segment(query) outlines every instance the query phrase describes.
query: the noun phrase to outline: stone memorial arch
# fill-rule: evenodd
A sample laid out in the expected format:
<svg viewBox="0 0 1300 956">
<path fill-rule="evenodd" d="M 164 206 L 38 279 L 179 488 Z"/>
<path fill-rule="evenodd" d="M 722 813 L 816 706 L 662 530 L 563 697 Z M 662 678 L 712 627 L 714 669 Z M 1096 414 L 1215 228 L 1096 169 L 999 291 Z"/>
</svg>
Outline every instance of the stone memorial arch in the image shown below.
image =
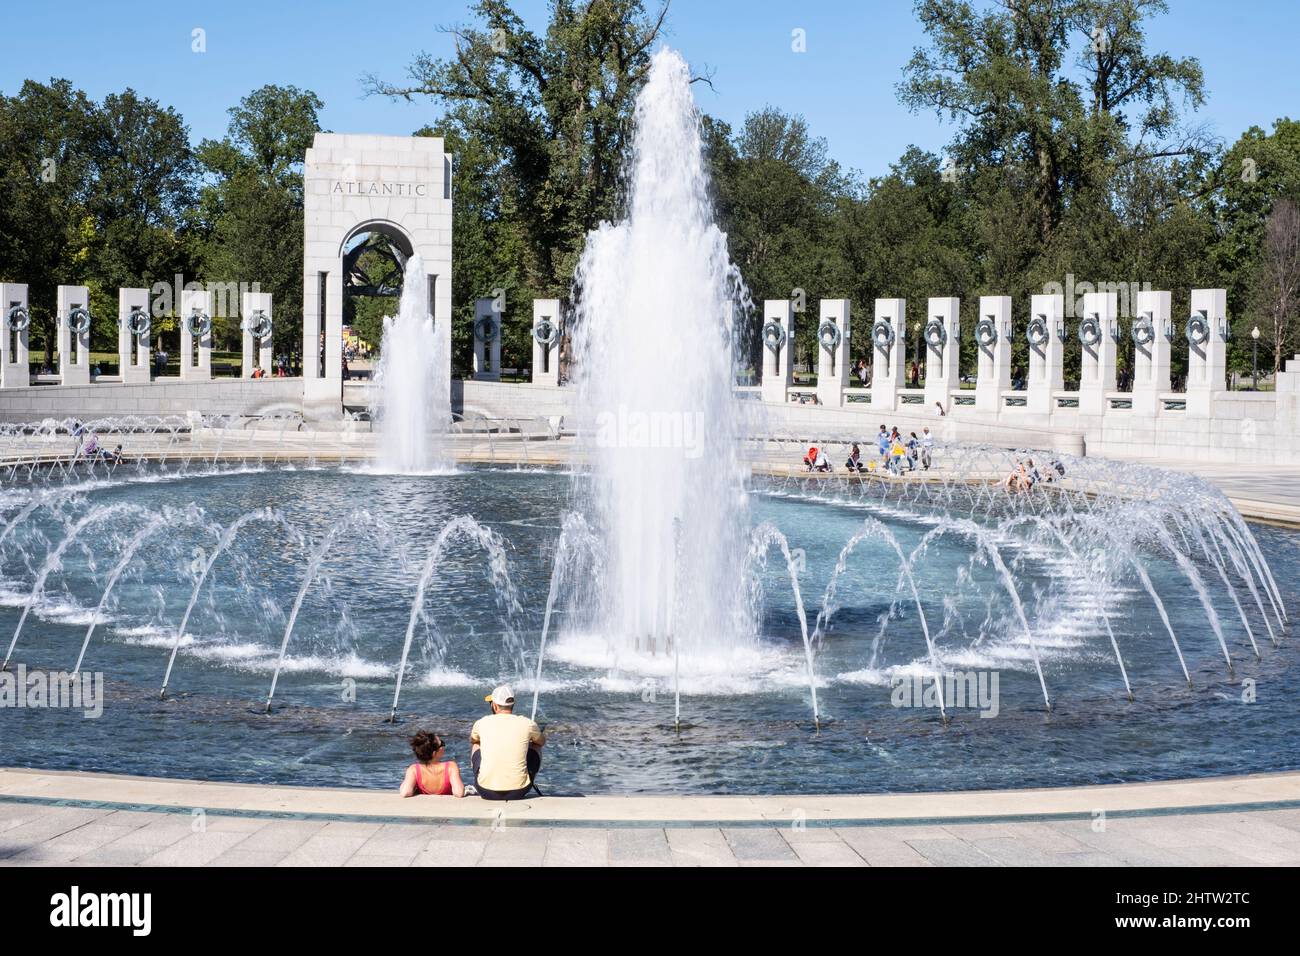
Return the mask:
<svg viewBox="0 0 1300 956">
<path fill-rule="evenodd" d="M 345 277 L 349 253 L 364 234 L 383 233 L 402 263 L 413 254 L 421 255 L 428 278 L 430 307 L 442 354 L 450 358 L 452 230 L 451 157 L 444 152 L 442 138 L 317 133 L 305 159 L 303 341 L 304 412 L 312 418 L 339 417 L 342 407 L 342 341 Z"/>
</svg>

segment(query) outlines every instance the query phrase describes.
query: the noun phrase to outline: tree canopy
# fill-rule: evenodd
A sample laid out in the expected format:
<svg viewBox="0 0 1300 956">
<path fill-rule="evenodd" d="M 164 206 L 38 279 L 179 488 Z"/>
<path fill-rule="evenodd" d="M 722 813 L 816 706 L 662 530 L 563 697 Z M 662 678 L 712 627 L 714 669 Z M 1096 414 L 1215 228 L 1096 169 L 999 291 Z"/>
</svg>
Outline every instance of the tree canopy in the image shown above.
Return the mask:
<svg viewBox="0 0 1300 956">
<path fill-rule="evenodd" d="M 1170 289 L 1181 312 L 1190 287 L 1225 286 L 1235 329 L 1229 360 L 1248 369 L 1254 325 L 1274 369 L 1300 346 L 1300 286 L 1294 259 L 1300 191 L 1300 123 L 1285 117 L 1251 127 L 1231 144 L 1220 143 L 1196 120 L 1208 94 L 1200 63 L 1153 48 L 1149 26 L 1168 12 L 1165 0 L 914 0 L 925 39 L 902 67 L 896 92 L 902 104 L 952 128 L 943 156 L 910 146 L 887 169 L 867 177 L 832 160 L 828 143 L 800 116 L 761 104 L 734 127 L 706 114 L 700 117 L 718 222 L 754 300 L 792 297 L 804 311 L 795 350 L 810 360 L 819 296 L 849 296 L 858 316 L 869 317 L 876 297 L 905 297 L 917 323 L 929 296 L 961 296 L 968 327 L 980 294 L 1008 294 L 1023 311 L 1030 295 L 1056 286 Z M 111 348 L 116 287 L 174 279 L 255 283 L 275 295 L 277 348 L 297 351 L 302 292 L 303 155 L 318 129 L 322 101 L 310 90 L 264 85 L 230 108 L 226 136 L 191 147 L 184 119 L 174 110 L 127 89 L 94 102 L 64 78 L 0 95 L 0 277 L 31 284 L 34 343 L 52 358 L 54 286 L 81 282 L 91 286 L 95 341 Z M 361 79 L 366 93 L 428 102 L 439 118 L 414 134 L 442 136 L 453 159 L 453 364 L 469 369 L 473 299 L 505 293 L 504 365 L 527 366 L 531 298 L 566 296 L 588 231 L 621 215 L 623 166 L 637 94 L 669 22 L 670 8 L 634 0 L 552 0 L 545 29 L 531 30 L 507 0 L 476 0 L 468 24 L 447 26 L 451 55 L 417 55 L 400 81 L 372 74 Z M 373 338 L 396 290 L 391 261 L 378 239 L 352 257 L 353 290 L 374 294 L 348 306 L 359 332 Z M 759 360 L 758 323 L 750 323 L 738 343 L 741 365 Z M 851 358 L 870 355 L 869 321 L 858 321 Z M 218 343 L 236 344 L 237 316 L 218 320 Z"/>
</svg>

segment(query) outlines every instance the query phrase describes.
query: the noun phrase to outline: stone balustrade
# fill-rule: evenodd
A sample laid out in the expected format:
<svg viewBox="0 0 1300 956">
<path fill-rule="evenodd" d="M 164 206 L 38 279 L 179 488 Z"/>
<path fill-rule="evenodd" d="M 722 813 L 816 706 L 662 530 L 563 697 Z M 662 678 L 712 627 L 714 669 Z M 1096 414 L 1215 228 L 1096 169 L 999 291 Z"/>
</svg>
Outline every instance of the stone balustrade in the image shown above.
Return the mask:
<svg viewBox="0 0 1300 956">
<path fill-rule="evenodd" d="M 78 387 L 92 384 L 90 296 L 87 286 L 58 285 L 55 335 L 58 375 L 30 375 L 28 288 L 26 284 L 0 283 L 0 330 L 0 388 L 25 388 L 39 383 Z M 149 290 L 142 288 L 119 288 L 118 293 L 117 335 L 118 375 L 100 377 L 95 384 L 148 384 L 153 378 L 150 341 L 155 330 Z M 212 290 L 184 289 L 178 311 L 180 350 L 180 379 L 189 382 L 209 381 L 213 379 L 211 360 L 213 345 L 213 294 Z M 272 297 L 270 293 L 251 292 L 243 294 L 241 324 L 244 377 L 250 377 L 257 366 L 270 375 L 272 362 Z"/>
<path fill-rule="evenodd" d="M 1026 316 L 1016 319 L 1010 296 L 981 296 L 974 329 L 963 329 L 957 297 L 930 298 L 909 337 L 904 299 L 876 299 L 866 356 L 851 351 L 853 313 L 848 299 L 822 299 L 817 322 L 817 384 L 796 384 L 793 339 L 800 317 L 787 299 L 763 302 L 761 379 L 737 395 L 763 410 L 770 427 L 796 433 L 825 427 L 873 434 L 882 421 L 915 430 L 927 425 L 941 437 L 1062 448 L 1118 458 L 1300 466 L 1300 355 L 1286 363 L 1271 392 L 1230 391 L 1226 386 L 1226 347 L 1230 333 L 1224 290 L 1192 290 L 1189 318 L 1174 319 L 1169 291 L 1140 291 L 1131 320 L 1120 321 L 1115 293 L 1087 293 L 1077 316 L 1068 319 L 1063 295 L 1033 295 Z M 29 372 L 27 285 L 6 282 L 0 290 L 0 418 L 19 421 L 48 414 L 92 414 L 102 408 L 144 415 L 164 406 L 170 412 L 201 399 L 199 393 L 156 390 L 177 379 L 152 379 L 150 366 L 151 312 L 148 289 L 118 290 L 119 375 L 89 380 L 88 290 L 74 285 L 58 288 L 59 387 L 38 386 Z M 572 415 L 573 390 L 559 382 L 561 337 L 568 306 L 560 299 L 534 299 L 532 313 L 533 384 L 501 384 L 501 327 L 507 316 L 491 298 L 476 301 L 473 381 L 453 383 L 453 404 L 486 414 L 517 414 L 543 407 L 553 416 Z M 187 291 L 180 300 L 181 375 L 186 384 L 211 382 L 211 293 Z M 325 404 L 303 380 L 281 380 L 268 401 L 296 406 L 311 417 L 332 417 L 369 404 L 368 390 L 353 382 Z M 245 379 L 257 364 L 269 371 L 272 300 L 266 293 L 244 295 L 242 331 Z M 975 379 L 962 381 L 960 343 L 973 340 L 977 357 Z M 909 341 L 915 342 L 925 379 L 919 388 L 910 385 Z M 1171 373 L 1175 353 L 1188 357 L 1185 389 L 1174 391 Z M 1119 389 L 1118 358 L 1132 339 L 1132 379 Z M 230 392 L 230 408 L 257 408 L 259 393 Z M 1079 358 L 1079 382 L 1071 389 L 1065 380 L 1066 359 L 1074 349 Z M 872 380 L 866 388 L 855 374 L 857 359 L 869 362 Z M 214 380 L 203 402 L 228 401 Z M 130 386 L 119 403 L 104 389 Z M 1016 369 L 1013 354 L 1027 355 L 1027 369 Z"/>
<path fill-rule="evenodd" d="M 1250 464 L 1300 464 L 1300 354 L 1278 374 L 1275 393 L 1230 391 L 1226 382 L 1226 347 L 1231 333 L 1224 289 L 1200 289 L 1191 291 L 1191 314 L 1184 324 L 1172 319 L 1170 292 L 1146 291 L 1136 297 L 1136 315 L 1126 328 L 1119 318 L 1115 292 L 1086 293 L 1077 320 L 1067 325 L 1062 295 L 1033 295 L 1028 318 L 1016 324 L 1010 296 L 981 296 L 973 336 L 978 357 L 974 389 L 961 387 L 959 357 L 962 332 L 957 298 L 930 298 L 922 331 L 925 374 L 924 388 L 907 387 L 905 303 L 902 299 L 877 299 L 870 343 L 871 385 L 864 390 L 842 374 L 851 364 L 847 333 L 831 352 L 824 332 L 828 314 L 849 316 L 848 300 L 823 300 L 818 342 L 818 380 L 815 390 L 794 384 L 788 372 L 765 355 L 759 393 L 764 404 L 799 407 L 798 422 L 817 415 L 848 428 L 844 412 L 903 426 L 938 425 L 949 433 L 1023 435 L 1027 444 L 1046 434 L 1077 439 L 1090 453 L 1129 458 L 1201 460 Z M 1133 378 L 1127 391 L 1118 388 L 1118 357 L 1128 335 L 1134 343 Z M 1185 391 L 1171 389 L 1172 354 L 1175 347 L 1189 350 Z M 1013 348 L 1018 337 L 1028 343 L 1028 374 L 1013 381 Z M 1079 382 L 1076 389 L 1065 389 L 1065 356 L 1070 349 L 1080 350 Z M 780 301 L 764 303 L 768 318 L 779 310 Z M 793 335 L 794 314 L 783 325 L 787 339 Z"/>
</svg>

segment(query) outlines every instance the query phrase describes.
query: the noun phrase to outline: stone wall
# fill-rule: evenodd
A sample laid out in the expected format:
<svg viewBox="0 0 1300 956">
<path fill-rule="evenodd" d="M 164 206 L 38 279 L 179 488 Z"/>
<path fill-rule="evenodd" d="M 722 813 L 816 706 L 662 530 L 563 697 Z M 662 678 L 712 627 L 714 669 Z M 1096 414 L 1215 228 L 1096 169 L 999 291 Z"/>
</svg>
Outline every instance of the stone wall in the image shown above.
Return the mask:
<svg viewBox="0 0 1300 956">
<path fill-rule="evenodd" d="M 948 414 L 940 418 L 932 405 L 902 403 L 893 411 L 872 408 L 869 389 L 848 387 L 841 406 L 763 402 L 757 389 L 740 389 L 738 399 L 750 417 L 749 432 L 797 438 L 851 436 L 870 442 L 880 423 L 919 433 L 927 425 L 941 439 L 987 442 L 1005 447 L 1029 447 L 1123 459 L 1199 461 L 1257 466 L 1300 465 L 1300 359 L 1298 355 L 1278 377 L 1276 393 L 1220 391 L 1212 393 L 1208 416 L 1186 408 L 1168 408 L 1162 402 L 1153 415 L 1121 407 L 1106 407 L 1101 414 L 1085 414 L 1074 408 L 1059 407 L 1045 414 L 1010 404 L 997 412 L 982 412 L 972 405 L 950 404 Z M 36 421 L 50 418 L 185 414 L 189 412 L 236 415 L 300 413 L 303 409 L 302 379 L 187 381 L 164 379 L 145 384 L 98 383 L 86 386 L 37 386 L 0 392 L 0 420 L 10 422 Z M 570 386 L 473 381 L 452 382 L 452 409 L 465 417 L 536 419 L 562 417 L 573 425 L 575 390 Z M 370 402 L 370 383 L 352 382 L 344 387 L 344 405 L 363 408 Z M 787 397 L 796 399 L 809 389 L 793 388 Z M 1128 396 L 1112 392 L 1111 399 L 1122 400 Z M 953 394 L 975 396 L 970 389 Z"/>
<path fill-rule="evenodd" d="M 192 411 L 213 415 L 254 415 L 272 412 L 301 414 L 304 382 L 295 378 L 268 378 L 256 380 L 246 379 L 182 382 L 178 379 L 162 379 L 140 384 L 103 383 L 80 386 L 36 386 L 8 391 L 0 395 L 0 421 L 21 422 L 69 418 L 89 419 L 102 417 L 184 415 Z"/>
<path fill-rule="evenodd" d="M 1099 414 L 1085 414 L 1074 408 L 1059 408 L 1045 414 L 1010 405 L 997 412 L 982 412 L 974 406 L 952 404 L 941 418 L 933 406 L 902 403 L 893 411 L 875 410 L 868 400 L 869 389 L 846 388 L 846 401 L 838 407 L 812 404 L 761 402 L 756 389 L 741 391 L 751 433 L 798 437 L 856 434 L 861 439 L 870 441 L 881 423 L 919 432 L 927 425 L 940 439 L 985 442 L 1005 447 L 1027 447 L 1121 459 L 1196 461 L 1250 465 L 1300 465 L 1300 355 L 1278 377 L 1277 393 L 1225 391 L 1212 392 L 1208 417 L 1192 409 L 1160 406 L 1153 416 L 1110 404 Z M 476 414 L 490 418 L 567 417 L 572 424 L 574 390 L 569 387 L 468 381 L 453 383 L 453 409 L 471 417 Z M 1112 393 L 1110 398 L 1122 404 L 1128 393 Z"/>
</svg>

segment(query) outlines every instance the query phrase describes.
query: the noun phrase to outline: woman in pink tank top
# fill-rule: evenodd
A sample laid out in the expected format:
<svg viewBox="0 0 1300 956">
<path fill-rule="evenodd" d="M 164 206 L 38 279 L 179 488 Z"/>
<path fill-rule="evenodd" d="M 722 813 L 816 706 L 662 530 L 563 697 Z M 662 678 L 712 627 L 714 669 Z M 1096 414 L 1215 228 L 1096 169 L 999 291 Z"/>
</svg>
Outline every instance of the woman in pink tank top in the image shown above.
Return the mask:
<svg viewBox="0 0 1300 956">
<path fill-rule="evenodd" d="M 420 795 L 452 795 L 462 798 L 466 792 L 456 761 L 442 761 L 445 749 L 444 743 L 439 735 L 420 729 L 411 740 L 410 744 L 417 761 L 408 767 L 399 791 L 402 798 Z"/>
</svg>

